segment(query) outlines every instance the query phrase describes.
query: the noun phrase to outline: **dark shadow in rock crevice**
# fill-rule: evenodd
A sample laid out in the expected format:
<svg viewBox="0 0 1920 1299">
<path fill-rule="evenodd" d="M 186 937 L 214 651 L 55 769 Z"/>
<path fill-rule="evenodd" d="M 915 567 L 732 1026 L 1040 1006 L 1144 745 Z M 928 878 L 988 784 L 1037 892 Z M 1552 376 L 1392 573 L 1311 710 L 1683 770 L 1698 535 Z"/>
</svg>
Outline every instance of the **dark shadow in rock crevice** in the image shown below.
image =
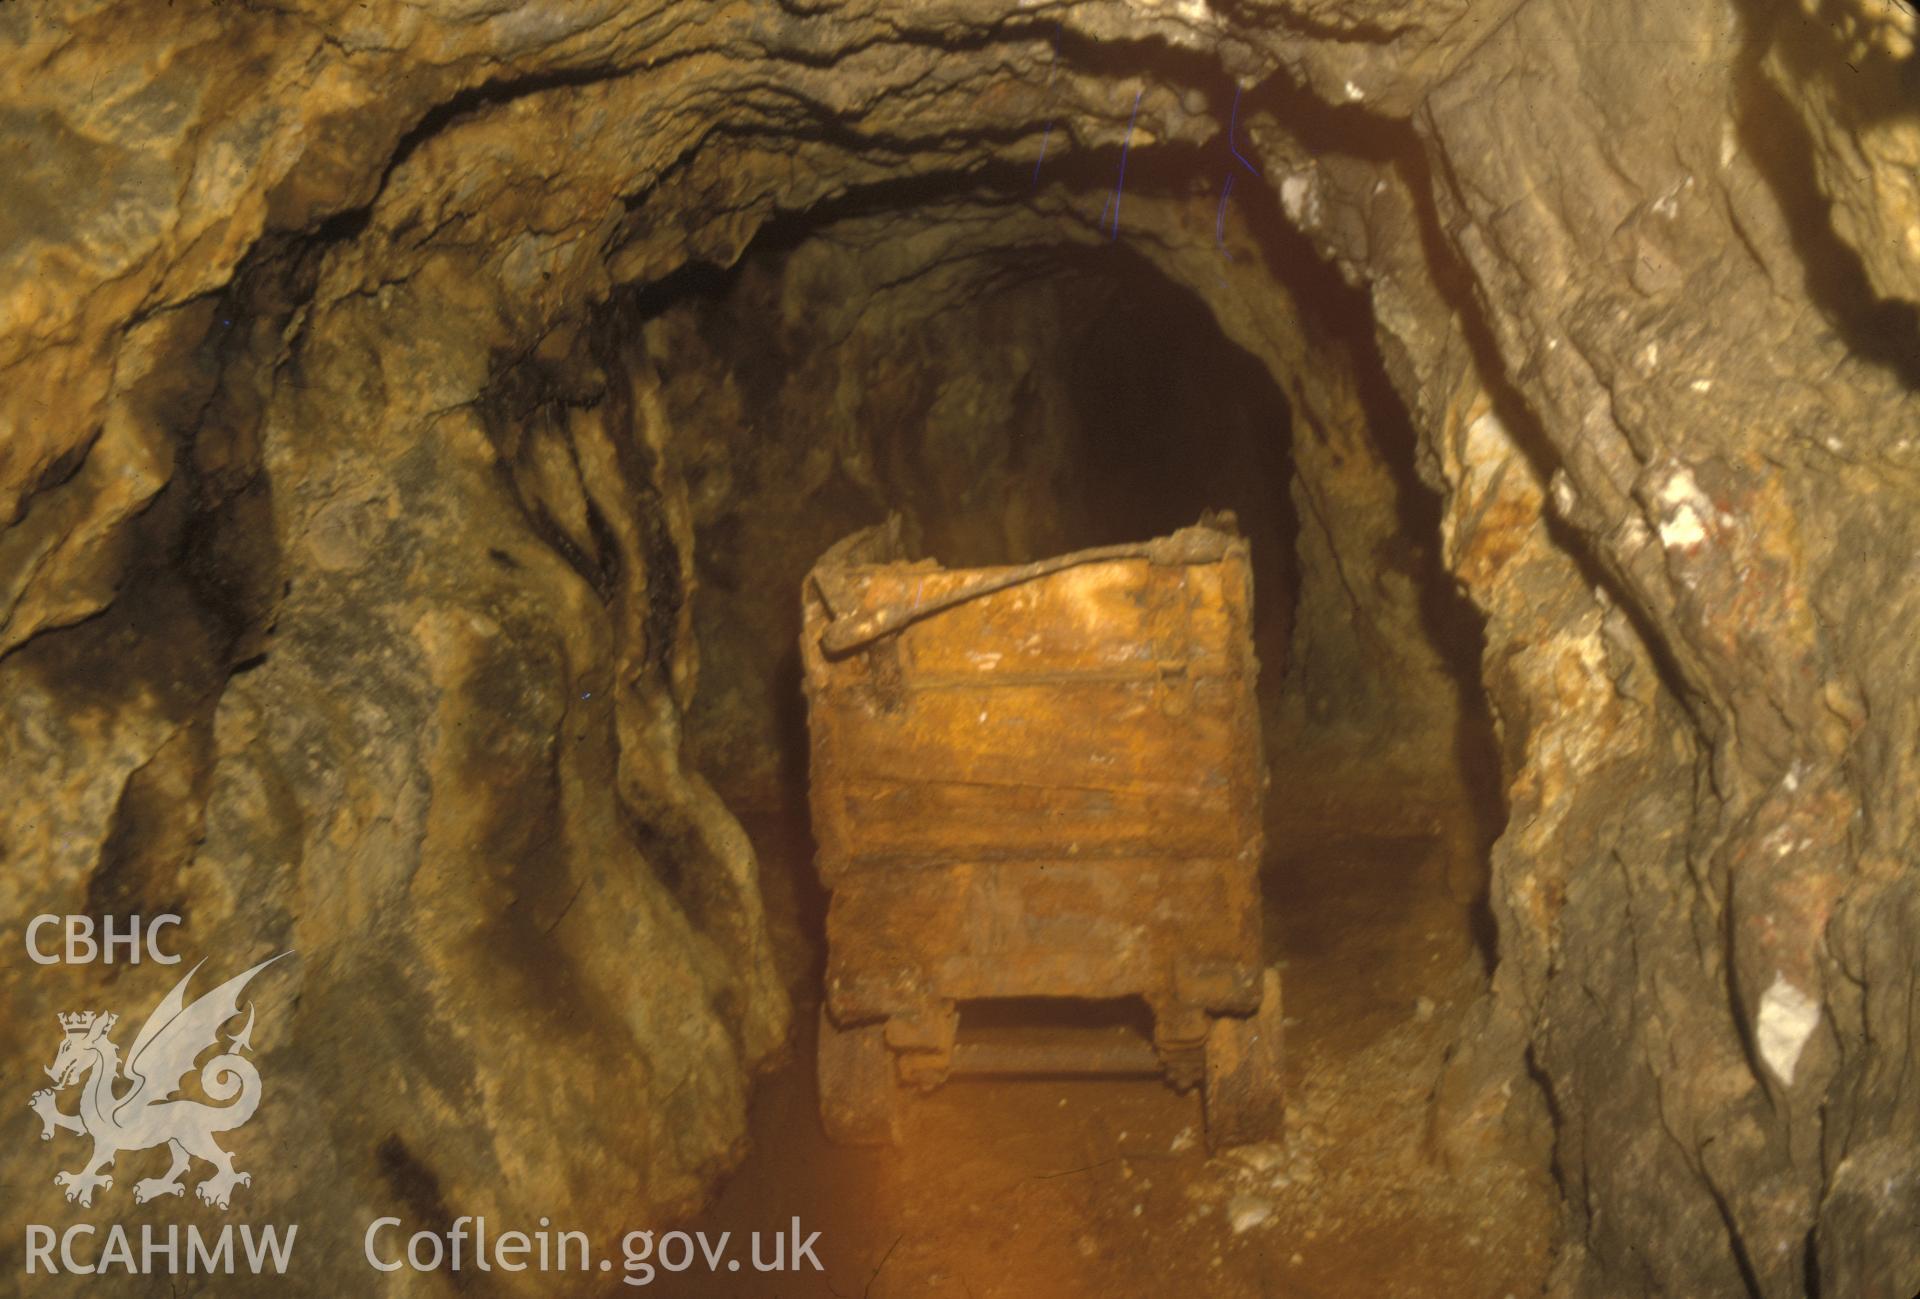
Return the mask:
<svg viewBox="0 0 1920 1299">
<path fill-rule="evenodd" d="M 1496 959 L 1497 934 L 1487 897 L 1486 857 L 1508 818 L 1500 762 L 1483 675 L 1484 617 L 1462 593 L 1440 554 L 1441 498 L 1420 470 L 1421 440 L 1412 415 L 1399 396 L 1380 348 L 1372 305 L 1365 291 L 1348 284 L 1286 215 L 1274 190 L 1259 184 L 1234 193 L 1270 277 L 1287 287 L 1313 336 L 1334 341 L 1357 377 L 1354 385 L 1377 456 L 1393 481 L 1392 509 L 1400 522 L 1391 552 L 1366 559 L 1401 570 L 1419 593 L 1419 611 L 1426 636 L 1440 655 L 1457 695 L 1459 722 L 1454 735 L 1447 737 L 1471 803 L 1467 811 L 1479 871 L 1471 911 L 1471 925 L 1488 969 Z M 1258 101 L 1267 111 L 1284 112 L 1290 128 L 1298 121 L 1312 138 L 1339 139 L 1344 147 L 1360 140 L 1360 155 L 1383 160 L 1415 153 L 1410 133 L 1403 126 L 1397 143 L 1388 123 L 1368 113 L 1331 108 L 1276 80 L 1261 88 Z"/>
<path fill-rule="evenodd" d="M 18 665 L 73 714 L 150 711 L 171 728 L 119 788 L 86 890 L 84 910 L 103 923 L 108 916 L 188 914 L 189 900 L 181 875 L 199 849 L 213 763 L 215 713 L 232 672 L 264 658 L 287 580 L 275 526 L 272 486 L 260 459 L 260 433 L 269 385 L 262 379 L 284 323 L 311 288 L 312 260 L 278 244 L 271 254 L 250 257 L 225 293 L 184 304 L 174 315 L 181 351 L 124 396 L 139 423 L 166 432 L 173 456 L 167 480 L 114 543 L 126 561 L 110 604 L 86 620 L 40 633 L 17 648 Z"/>
<path fill-rule="evenodd" d="M 1803 80 L 1858 78 L 1843 64 L 1837 70 L 1820 57 L 1827 41 L 1797 40 L 1775 28 L 1773 13 L 1748 3 L 1746 41 L 1735 76 L 1738 127 L 1742 149 L 1762 175 L 1780 207 L 1796 255 L 1805 272 L 1804 289 L 1850 351 L 1888 372 L 1910 391 L 1920 391 L 1920 304 L 1879 296 L 1860 254 L 1834 228 L 1831 196 L 1821 190 L 1815 140 L 1799 114 L 1761 69 L 1762 60 L 1774 53 L 1791 74 Z M 1920 79 L 1911 58 L 1899 74 L 1910 88 L 1883 103 L 1879 112 L 1847 83 L 1839 83 L 1838 102 L 1849 105 L 1861 122 L 1913 109 Z"/>
</svg>

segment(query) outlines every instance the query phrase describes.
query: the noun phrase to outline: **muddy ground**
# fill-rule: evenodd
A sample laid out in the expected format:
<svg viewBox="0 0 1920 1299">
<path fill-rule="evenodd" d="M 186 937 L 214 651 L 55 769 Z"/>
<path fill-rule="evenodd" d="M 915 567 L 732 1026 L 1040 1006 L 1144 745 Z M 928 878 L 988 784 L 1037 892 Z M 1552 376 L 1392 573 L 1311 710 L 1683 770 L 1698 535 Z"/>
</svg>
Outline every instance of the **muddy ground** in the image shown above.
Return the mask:
<svg viewBox="0 0 1920 1299">
<path fill-rule="evenodd" d="M 1096 1296 L 1210 1295 L 1226 1299 L 1497 1299 L 1541 1292 L 1554 1200 L 1545 1181 L 1497 1160 L 1450 1174 L 1430 1137 L 1428 1099 L 1463 1011 L 1483 984 L 1486 954 L 1475 942 L 1471 911 L 1450 892 L 1439 838 L 1292 831 L 1272 849 L 1265 873 L 1269 958 L 1283 963 L 1288 1024 L 1288 1132 L 1285 1142 L 1207 1157 L 1198 1091 L 1182 1096 L 1156 1080 L 957 1081 L 910 1104 L 903 1146 L 889 1151 L 835 1149 L 820 1136 L 811 1064 L 818 991 L 820 898 L 812 880 L 804 826 L 787 817 L 750 819 L 804 1030 L 785 1066 L 760 1080 L 752 1115 L 753 1153 L 687 1231 L 732 1232 L 738 1257 L 751 1233 L 785 1229 L 798 1216 L 825 1268 L 817 1274 L 661 1273 L 652 1288 L 677 1295 L 863 1299 L 1077 1299 Z"/>
</svg>

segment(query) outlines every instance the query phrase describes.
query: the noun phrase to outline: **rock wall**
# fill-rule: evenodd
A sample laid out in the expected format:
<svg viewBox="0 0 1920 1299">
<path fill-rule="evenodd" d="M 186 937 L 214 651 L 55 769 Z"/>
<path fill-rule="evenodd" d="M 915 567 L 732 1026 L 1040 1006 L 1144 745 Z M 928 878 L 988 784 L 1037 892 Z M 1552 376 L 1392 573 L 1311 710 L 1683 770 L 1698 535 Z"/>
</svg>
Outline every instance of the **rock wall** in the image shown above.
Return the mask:
<svg viewBox="0 0 1920 1299">
<path fill-rule="evenodd" d="M 1322 696 L 1365 750 L 1419 764 L 1472 698 L 1418 627 L 1442 562 L 1479 610 L 1510 818 L 1492 859 L 1499 966 L 1436 1111 L 1449 1158 L 1501 1140 L 1551 1158 L 1567 1200 L 1557 1285 L 1564 1294 L 1908 1294 L 1919 1282 L 1913 849 L 1916 258 L 1911 13 L 1870 0 L 1645 3 L 1077 4 L 1046 18 L 984 0 L 925 6 L 326 4 L 73 3 L 0 6 L 6 154 L 20 199 L 0 209 L 0 748 L 0 914 L 180 912 L 182 946 L 228 967 L 293 947 L 255 1041 L 277 1099 L 257 1123 L 260 1150 L 309 1152 L 248 1190 L 250 1212 L 350 1234 L 348 1206 L 554 1215 L 593 1229 L 659 1219 L 700 1195 L 739 1142 L 746 1076 L 785 1030 L 745 837 L 687 755 L 682 722 L 698 696 L 697 541 L 716 458 L 673 384 L 685 338 L 646 323 L 645 293 L 691 263 L 727 266 L 769 221 L 856 202 L 895 214 L 881 256 L 912 264 L 919 308 L 961 297 L 926 252 L 1128 247 L 1207 303 L 1223 333 L 1266 366 L 1292 411 L 1301 590 L 1293 652 L 1303 735 Z M 0 1059 L 22 1093 L 56 1043 L 54 1011 L 152 1004 L 173 976 L 153 967 L 28 968 L 0 971 Z M 63 1222 L 44 1148 L 7 1145 L 4 1254 L 26 1221 Z M 1005 416 L 954 391 L 956 426 Z"/>
<path fill-rule="evenodd" d="M 1903 734 L 1898 667 L 1876 643 L 1898 622 L 1908 514 L 1901 461 L 1914 400 L 1896 370 L 1844 342 L 1864 304 L 1823 301 L 1804 247 L 1845 232 L 1845 195 L 1817 199 L 1818 172 L 1779 164 L 1783 130 L 1753 69 L 1797 35 L 1705 3 L 1601 18 L 1576 5 L 1528 5 L 1422 108 L 1417 125 L 1441 160 L 1432 197 L 1469 291 L 1490 304 L 1486 343 L 1527 411 L 1509 430 L 1545 482 L 1553 519 L 1595 588 L 1581 633 L 1549 668 L 1537 625 L 1526 649 L 1489 644 L 1495 700 L 1527 701 L 1517 791 L 1569 811 L 1548 842 L 1521 799 L 1495 865 L 1504 923 L 1501 1004 L 1511 988 L 1558 1123 L 1556 1154 L 1579 1242 L 1562 1261 L 1595 1294 L 1631 1284 L 1637 1268 L 1676 1293 L 1891 1294 L 1920 1280 L 1920 1243 L 1885 1216 L 1913 1212 L 1899 1181 L 1884 1175 L 1914 1103 L 1897 1078 L 1915 1050 L 1902 986 L 1913 966 L 1896 917 L 1912 906 L 1911 828 L 1888 808 L 1904 778 L 1881 735 Z M 1551 122 L 1551 151 L 1512 148 L 1514 121 Z M 1664 103 L 1652 109 L 1645 49 L 1674 51 L 1658 64 Z M 1468 409 L 1455 443 L 1465 466 L 1483 418 Z M 1565 110 L 1569 85 L 1607 108 L 1591 116 Z M 1580 783 L 1556 800 L 1549 779 L 1559 771 Z"/>
</svg>

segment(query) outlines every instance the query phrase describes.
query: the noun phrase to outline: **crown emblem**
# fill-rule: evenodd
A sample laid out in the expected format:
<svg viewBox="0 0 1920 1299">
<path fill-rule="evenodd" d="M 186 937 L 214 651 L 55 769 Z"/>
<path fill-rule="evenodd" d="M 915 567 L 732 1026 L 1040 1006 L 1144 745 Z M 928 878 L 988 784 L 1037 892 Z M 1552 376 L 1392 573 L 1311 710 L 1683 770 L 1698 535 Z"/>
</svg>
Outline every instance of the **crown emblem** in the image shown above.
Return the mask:
<svg viewBox="0 0 1920 1299">
<path fill-rule="evenodd" d="M 57 1017 L 63 1029 L 70 1034 L 86 1033 L 93 1026 L 97 1012 L 87 1011 L 74 1013 L 59 1013 Z"/>
</svg>

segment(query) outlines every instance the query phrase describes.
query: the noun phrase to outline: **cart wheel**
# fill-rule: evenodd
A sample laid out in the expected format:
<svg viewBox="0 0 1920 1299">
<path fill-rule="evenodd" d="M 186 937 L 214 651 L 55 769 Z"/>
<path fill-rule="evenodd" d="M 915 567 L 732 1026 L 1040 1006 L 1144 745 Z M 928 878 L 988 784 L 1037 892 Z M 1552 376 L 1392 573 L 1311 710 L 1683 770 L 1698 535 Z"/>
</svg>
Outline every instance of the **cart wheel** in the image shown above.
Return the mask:
<svg viewBox="0 0 1920 1299">
<path fill-rule="evenodd" d="M 1282 999 L 1278 969 L 1270 968 L 1263 972 L 1261 1002 L 1256 1014 L 1246 1017 L 1220 1016 L 1212 1021 L 1206 1042 L 1205 1113 L 1207 1140 L 1210 1151 L 1275 1139 L 1282 1135 L 1284 1105 Z"/>
<path fill-rule="evenodd" d="M 896 1143 L 900 1099 L 893 1058 L 884 1038 L 884 1022 L 841 1029 L 835 1025 L 823 1005 L 820 1013 L 817 1063 L 821 1118 L 827 1137 L 836 1144 L 863 1146 L 888 1145 Z"/>
</svg>

